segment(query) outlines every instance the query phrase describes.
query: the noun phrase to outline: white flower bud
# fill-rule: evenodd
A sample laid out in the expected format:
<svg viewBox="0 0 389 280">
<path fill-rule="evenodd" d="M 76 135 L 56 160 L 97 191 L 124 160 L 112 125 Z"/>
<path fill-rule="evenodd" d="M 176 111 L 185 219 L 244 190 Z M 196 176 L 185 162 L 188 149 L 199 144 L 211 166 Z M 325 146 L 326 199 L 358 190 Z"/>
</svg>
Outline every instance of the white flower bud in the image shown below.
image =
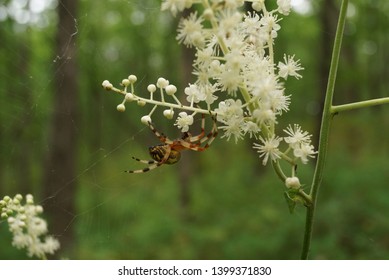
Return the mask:
<svg viewBox="0 0 389 280">
<path fill-rule="evenodd" d="M 173 95 L 175 94 L 177 90 L 176 86 L 172 85 L 167 85 L 169 86 L 166 86 L 165 90 L 168 95 Z"/>
<path fill-rule="evenodd" d="M 298 189 L 302 186 L 301 185 L 298 177 L 288 177 L 287 179 L 286 177 L 285 184 L 287 188 Z"/>
<path fill-rule="evenodd" d="M 145 106 L 146 104 L 146 102 L 142 100 L 138 100 L 137 103 L 137 105 L 141 106 Z"/>
<path fill-rule="evenodd" d="M 160 88 L 164 88 L 169 85 L 169 81 L 161 77 L 161 79 L 160 77 L 157 81 L 157 87 Z"/>
<path fill-rule="evenodd" d="M 137 81 L 137 77 L 134 75 L 129 75 L 128 78 L 129 82 L 132 84 L 136 82 Z"/>
<path fill-rule="evenodd" d="M 117 110 L 120 112 L 124 112 L 125 110 L 125 105 L 124 104 L 121 104 L 117 105 Z"/>
<path fill-rule="evenodd" d="M 133 94 L 131 93 L 126 93 L 125 98 L 126 101 L 130 102 L 134 100 L 135 98 Z"/>
<path fill-rule="evenodd" d="M 26 195 L 26 200 L 27 204 L 33 204 L 34 202 L 33 195 L 29 194 Z"/>
<path fill-rule="evenodd" d="M 256 11 L 261 11 L 263 9 L 264 5 L 264 0 L 260 0 L 256 2 L 253 2 L 252 4 L 252 8 Z"/>
<path fill-rule="evenodd" d="M 113 86 L 108 80 L 104 80 L 102 84 L 102 87 L 106 90 L 110 90 L 114 87 Z"/>
<path fill-rule="evenodd" d="M 172 119 L 174 115 L 174 111 L 172 109 L 168 109 L 163 111 L 163 115 L 168 119 Z"/>
<path fill-rule="evenodd" d="M 212 18 L 213 14 L 213 12 L 211 8 L 208 8 L 204 10 L 203 15 L 206 20 L 210 20 Z"/>
<path fill-rule="evenodd" d="M 149 86 L 148 84 L 147 90 L 151 93 L 155 92 L 156 90 L 156 86 L 154 84 L 150 84 Z"/>
<path fill-rule="evenodd" d="M 43 213 L 43 207 L 41 205 L 37 205 L 35 209 L 38 214 Z"/>
<path fill-rule="evenodd" d="M 148 115 L 146 115 L 141 118 L 141 122 L 146 125 L 150 125 L 148 124 L 152 122 L 152 121 L 150 116 Z"/>
<path fill-rule="evenodd" d="M 130 81 L 127 79 L 123 79 L 121 83 L 123 86 L 128 87 L 126 86 L 130 85 Z"/>
</svg>

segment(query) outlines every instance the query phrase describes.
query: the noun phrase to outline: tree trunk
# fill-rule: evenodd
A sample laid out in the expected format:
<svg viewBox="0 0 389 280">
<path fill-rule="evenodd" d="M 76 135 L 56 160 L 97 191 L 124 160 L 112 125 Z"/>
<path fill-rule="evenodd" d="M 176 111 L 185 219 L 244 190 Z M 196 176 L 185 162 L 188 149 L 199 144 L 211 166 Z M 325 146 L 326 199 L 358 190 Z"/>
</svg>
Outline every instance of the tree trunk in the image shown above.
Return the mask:
<svg viewBox="0 0 389 280">
<path fill-rule="evenodd" d="M 56 39 L 56 53 L 57 55 L 54 72 L 54 85 L 53 112 L 51 118 L 51 129 L 49 134 L 48 151 L 45 169 L 44 180 L 44 193 L 46 200 L 44 205 L 46 213 L 50 214 L 49 225 L 49 231 L 58 237 L 61 243 L 62 251 L 68 251 L 73 241 L 73 227 L 70 226 L 74 218 L 75 208 L 74 202 L 76 182 L 76 163 L 78 115 L 77 100 L 77 93 L 78 89 L 77 82 L 78 72 L 75 55 L 76 51 L 75 41 L 77 28 L 76 17 L 77 0 L 62 0 L 58 6 L 58 23 Z"/>
<path fill-rule="evenodd" d="M 314 146 L 318 148 L 319 139 L 319 135 L 323 110 L 325 96 L 328 79 L 329 69 L 331 58 L 333 42 L 334 42 L 334 34 L 335 34 L 339 10 L 333 0 L 322 0 L 319 13 L 321 29 L 321 48 L 319 58 L 320 59 L 319 66 L 319 75 L 321 83 L 320 86 L 320 94 L 318 100 L 320 111 L 316 119 L 316 124 L 315 126 L 316 130 L 314 134 Z"/>
</svg>

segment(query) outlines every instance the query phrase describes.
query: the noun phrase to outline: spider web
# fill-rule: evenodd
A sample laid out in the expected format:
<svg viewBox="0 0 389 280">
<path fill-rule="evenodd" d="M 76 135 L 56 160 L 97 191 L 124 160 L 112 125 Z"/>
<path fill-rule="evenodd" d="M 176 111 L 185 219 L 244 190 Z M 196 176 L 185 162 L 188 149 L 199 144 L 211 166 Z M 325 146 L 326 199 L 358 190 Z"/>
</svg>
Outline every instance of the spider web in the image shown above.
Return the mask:
<svg viewBox="0 0 389 280">
<path fill-rule="evenodd" d="M 176 44 L 173 35 L 169 34 L 170 17 L 160 17 L 160 1 L 123 1 L 108 1 L 109 5 L 99 10 L 86 1 L 79 1 L 79 16 L 69 15 L 74 20 L 74 32 L 68 34 L 67 47 L 76 43 L 78 53 L 77 58 L 67 57 L 65 53 L 54 53 L 50 47 L 45 47 L 50 54 L 45 63 L 47 69 L 57 69 L 69 59 L 78 59 L 80 65 L 85 65 L 84 57 L 93 50 L 98 62 L 98 75 L 80 74 L 89 81 L 81 85 L 80 95 L 91 91 L 100 98 L 99 102 L 94 102 L 94 96 L 79 96 L 81 115 L 92 124 L 96 112 L 101 115 L 98 121 L 102 134 L 97 146 L 84 139 L 88 133 L 87 126 L 74 119 L 73 123 L 80 140 L 76 165 L 77 171 L 74 177 L 65 179 L 53 194 L 47 197 L 40 197 L 44 171 L 43 163 L 45 154 L 51 152 L 47 145 L 48 139 L 49 120 L 52 114 L 53 89 L 54 81 L 49 72 L 27 71 L 27 76 L 36 85 L 31 89 L 31 82 L 4 73 L 2 78 L 16 84 L 34 96 L 26 107 L 22 102 L 12 102 L 12 98 L 24 98 L 17 96 L 9 96 L 5 89 L 0 92 L 11 106 L 0 113 L 3 131 L 15 144 L 5 153 L 9 143 L 2 143 L 4 174 L 1 195 L 14 195 L 15 188 L 23 194 L 32 193 L 40 205 L 49 200 L 61 201 L 74 200 L 76 211 L 68 214 L 72 217 L 70 222 L 63 225 L 63 235 L 73 230 L 75 241 L 79 245 L 73 254 L 68 252 L 69 248 L 61 248 L 60 256 L 67 258 L 171 258 L 175 256 L 172 244 L 185 245 L 187 234 L 179 225 L 177 219 L 186 219 L 183 208 L 177 201 L 178 169 L 185 173 L 184 167 L 160 167 L 146 175 L 140 174 L 132 176 L 122 171 L 144 167 L 130 157 L 148 158 L 147 147 L 159 142 L 148 128 L 140 124 L 139 119 L 145 112 L 130 103 L 125 113 L 119 113 L 114 108 L 122 101 L 118 97 L 104 91 L 99 85 L 106 78 L 117 84 L 128 74 L 140 72 L 138 87 L 144 88 L 159 76 L 148 74 L 147 69 L 163 73 L 166 60 L 154 49 L 147 55 L 142 52 L 128 55 L 123 48 L 135 49 L 136 41 L 128 41 L 129 29 L 124 27 L 119 37 L 118 25 L 126 26 L 130 25 L 141 26 L 146 34 L 156 25 L 149 23 L 153 18 L 159 20 L 161 35 L 155 42 L 161 48 Z M 55 10 L 57 5 L 66 5 L 63 1 L 48 0 L 42 1 L 12 0 L 9 5 L 12 9 L 0 9 L 0 20 L 13 19 L 15 32 L 21 35 L 28 33 L 30 28 L 44 31 L 55 28 L 56 17 Z M 96 36 L 96 22 L 103 21 L 113 29 L 101 35 L 106 39 L 99 41 L 102 47 L 93 43 L 93 37 L 89 38 L 83 32 Z M 27 119 L 31 119 L 32 135 L 20 133 L 21 137 L 12 138 L 11 126 L 23 127 Z M 24 158 L 18 148 L 26 145 L 32 151 L 26 159 L 25 169 L 20 168 L 15 172 L 14 163 Z M 170 129 L 157 119 L 157 128 L 173 138 L 178 135 L 177 131 Z M 199 216 L 214 216 L 215 222 L 226 209 L 209 213 L 207 207 L 199 210 Z M 76 197 L 64 197 L 65 189 L 74 182 L 78 183 Z M 213 237 L 216 241 L 224 234 L 212 226 L 205 235 Z M 237 152 L 242 166 L 250 166 L 255 159 L 247 160 L 244 153 Z M 228 154 L 218 161 L 209 160 L 211 164 L 223 166 L 228 163 Z M 54 46 L 54 32 L 48 33 L 46 44 Z M 218 197 L 217 191 L 224 192 L 214 181 L 215 190 L 206 190 L 214 193 L 212 197 Z M 30 172 L 30 181 L 22 182 L 24 170 Z M 250 196 L 254 200 L 264 194 L 251 190 Z M 36 52 L 35 48 L 19 40 L 29 52 Z M 167 33 L 173 39 L 169 42 L 161 43 Z M 137 61 L 130 63 L 129 57 L 140 56 Z M 6 45 L 7 52 L 14 53 L 13 47 Z M 219 167 L 219 178 L 226 171 Z M 153 252 L 158 245 L 162 247 L 158 253 Z M 195 163 L 185 165 L 195 170 Z M 10 241 L 3 238 L 2 243 L 10 245 Z M 89 106 L 97 106 L 97 110 L 88 110 Z M 187 158 L 199 157 L 188 153 Z M 182 258 L 193 256 L 180 253 Z M 243 143 L 241 151 L 248 151 Z M 234 200 L 236 196 L 232 193 L 229 199 Z M 213 201 L 208 201 L 206 205 L 212 205 Z M 17 58 L 24 60 L 21 53 Z M 206 238 L 199 233 L 200 238 Z M 122 244 L 128 244 L 129 249 Z M 22 73 L 22 66 L 18 66 Z"/>
<path fill-rule="evenodd" d="M 8 143 L 2 143 L 2 160 L 4 168 L 1 195 L 14 195 L 15 190 L 23 194 L 31 193 L 35 196 L 37 204 L 43 204 L 49 200 L 59 201 L 73 199 L 77 205 L 75 213 L 68 213 L 72 218 L 70 223 L 64 224 L 63 233 L 69 231 L 80 232 L 79 236 L 86 240 L 88 236 L 100 236 L 91 242 L 109 243 L 114 233 L 109 230 L 109 221 L 115 212 L 112 206 L 118 204 L 117 200 L 132 191 L 133 203 L 137 201 L 136 197 L 143 194 L 132 190 L 151 181 L 147 177 L 134 179 L 123 172 L 137 164 L 131 162 L 132 147 L 139 146 L 138 151 L 142 151 L 139 143 L 148 133 L 147 128 L 138 125 L 115 137 L 101 139 L 99 147 L 93 148 L 81 139 L 77 163 L 77 175 L 72 178 L 64 178 L 64 182 L 50 197 L 38 197 L 42 189 L 41 184 L 44 173 L 43 164 L 45 155 L 33 152 L 28 154 L 30 158 L 26 158 L 25 169 L 31 180 L 18 179 L 14 173 L 23 170 L 15 170 L 14 162 L 22 159 L 17 146 L 11 146 L 8 152 L 4 152 Z M 19 86 L 26 92 L 34 95 L 26 106 L 22 100 L 13 101 L 8 95 L 5 87 L 1 89 L 1 93 L 11 106 L 1 113 L 3 134 L 10 140 L 14 127 L 23 127 L 26 119 L 34 121 L 32 135 L 20 132 L 21 137 L 13 140 L 19 146 L 28 146 L 32 151 L 36 150 L 45 153 L 51 153 L 47 148 L 49 120 L 52 113 L 52 87 L 61 85 L 53 85 L 54 80 L 48 72 L 39 76 L 27 70 L 26 75 L 34 82 L 26 81 L 2 72 L 2 79 Z M 0 5 L 0 20 L 4 22 L 12 22 L 13 30 L 21 37 L 32 29 L 38 33 L 55 28 L 56 6 L 61 4 L 66 8 L 66 2 L 52 0 L 38 1 L 13 0 Z M 74 32 L 69 34 L 64 52 L 51 55 L 51 59 L 46 61 L 47 69 L 58 69 L 68 60 L 81 58 L 86 49 L 79 40 L 83 32 L 87 32 L 94 28 L 93 18 L 97 11 L 82 9 L 83 2 L 79 1 L 79 16 L 68 14 L 74 21 Z M 150 28 L 145 20 L 159 12 L 159 1 L 119 1 L 111 8 L 105 8 L 105 18 L 113 27 L 119 21 L 118 17 L 138 26 L 143 25 L 146 30 Z M 112 118 L 120 119 L 120 125 L 125 125 L 128 112 L 121 114 L 115 110 L 115 102 L 120 103 L 120 99 L 105 92 L 100 86 L 102 79 L 89 81 L 90 85 L 96 84 L 99 91 L 94 93 L 101 95 L 100 111 L 103 119 L 109 119 L 111 115 L 119 115 Z M 95 52 L 99 57 L 109 60 L 112 65 L 119 59 L 120 51 L 107 39 L 108 47 L 104 48 L 93 47 L 99 49 Z M 63 196 L 64 191 L 73 182 L 77 182 L 77 191 L 82 196 L 95 195 L 84 203 L 77 203 L 77 199 Z M 66 57 L 66 50 L 72 44 L 76 44 L 78 58 Z M 73 120 L 78 135 L 86 135 L 81 124 Z M 55 32 L 51 32 L 52 36 L 47 36 L 45 44 L 55 46 L 54 37 Z M 19 42 L 30 53 L 37 52 L 20 38 Z M 8 43 L 3 46 L 8 53 L 16 53 Z M 127 19 L 117 10 L 129 10 Z M 83 111 L 88 102 L 80 97 L 79 101 L 85 103 L 80 106 Z M 126 75 L 128 70 L 121 67 L 122 75 Z M 83 257 L 96 258 L 87 252 Z M 10 33 L 10 29 L 2 28 L 2 32 Z M 159 55 L 155 53 L 154 67 Z M 4 243 L 10 245 L 11 241 L 2 239 Z M 102 175 L 101 169 L 110 169 Z M 25 71 L 21 66 L 17 66 L 21 72 Z M 23 55 L 19 54 L 18 59 L 23 60 Z M 106 70 L 107 79 L 111 74 Z M 29 88 L 33 82 L 35 89 Z M 119 203 L 118 211 L 122 211 Z M 84 42 L 89 39 L 84 37 Z M 128 205 L 123 207 L 128 210 Z M 121 220 L 125 218 L 115 218 Z M 48 226 L 50 231 L 50 221 Z"/>
</svg>

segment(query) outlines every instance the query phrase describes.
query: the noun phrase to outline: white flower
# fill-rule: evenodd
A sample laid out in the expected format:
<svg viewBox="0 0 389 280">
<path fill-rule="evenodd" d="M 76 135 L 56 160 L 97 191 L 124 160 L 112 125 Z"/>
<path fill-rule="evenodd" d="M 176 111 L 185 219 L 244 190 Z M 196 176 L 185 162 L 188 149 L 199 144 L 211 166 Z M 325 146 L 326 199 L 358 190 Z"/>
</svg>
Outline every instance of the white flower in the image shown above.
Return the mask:
<svg viewBox="0 0 389 280">
<path fill-rule="evenodd" d="M 276 119 L 276 115 L 273 110 L 269 109 L 264 106 L 264 108 L 259 108 L 254 110 L 252 114 L 253 117 L 255 121 L 259 124 L 274 124 L 277 122 Z"/>
<path fill-rule="evenodd" d="M 193 103 L 197 103 L 200 101 L 204 100 L 206 96 L 205 96 L 204 92 L 200 91 L 199 87 L 195 84 L 189 84 L 189 86 L 184 89 L 184 92 L 187 96 L 186 100 L 193 106 Z"/>
<path fill-rule="evenodd" d="M 243 118 L 242 100 L 238 99 L 236 100 L 232 99 L 228 99 L 224 101 L 222 101 L 218 104 L 218 108 L 214 110 L 216 111 L 218 121 L 224 122 L 228 122 L 228 119 L 233 118 L 231 117 L 236 116 L 242 118 Z"/>
<path fill-rule="evenodd" d="M 257 123 L 251 121 L 247 121 L 243 123 L 242 128 L 243 133 L 246 134 L 248 133 L 251 139 L 253 137 L 257 138 L 257 134 L 260 132 L 260 128 Z"/>
<path fill-rule="evenodd" d="M 224 64 L 225 65 L 221 65 L 220 70 L 221 70 L 220 74 L 216 77 L 219 86 L 222 91 L 226 91 L 230 94 L 234 96 L 236 95 L 236 93 L 243 81 L 243 79 L 240 75 L 240 70 L 236 68 L 234 69 L 229 68 Z"/>
<path fill-rule="evenodd" d="M 187 115 L 187 113 L 185 112 L 180 112 L 178 117 L 177 117 L 175 125 L 183 132 L 187 132 L 189 130 L 189 126 L 192 125 L 194 120 L 192 115 Z"/>
<path fill-rule="evenodd" d="M 197 13 L 192 13 L 188 18 L 184 18 L 180 20 L 178 27 L 178 34 L 176 38 L 179 42 L 189 47 L 194 46 L 201 49 L 205 46 L 205 35 L 203 31 L 202 21 L 202 17 L 197 17 Z"/>
<path fill-rule="evenodd" d="M 262 137 L 259 137 L 259 140 L 263 143 L 261 144 L 255 143 L 253 144 L 253 148 L 257 150 L 257 151 L 260 155 L 260 158 L 263 158 L 262 162 L 264 166 L 265 165 L 266 165 L 269 158 L 274 161 L 275 161 L 280 158 L 281 158 L 281 153 L 278 148 L 279 145 L 282 138 L 273 135 L 273 136 L 267 139 L 263 139 Z"/>
<path fill-rule="evenodd" d="M 229 139 L 230 141 L 231 136 L 233 136 L 235 140 L 235 144 L 239 140 L 243 138 L 242 124 L 244 123 L 243 118 L 238 117 L 240 116 L 234 115 L 236 116 L 231 117 L 227 120 L 223 126 L 219 126 L 219 128 L 224 130 L 224 134 L 222 138 L 226 137 L 228 141 Z"/>
<path fill-rule="evenodd" d="M 44 251 L 50 254 L 54 254 L 55 250 L 56 252 L 60 247 L 60 242 L 59 244 L 58 240 L 51 236 L 47 236 L 44 243 L 43 244 Z"/>
<path fill-rule="evenodd" d="M 304 69 L 301 65 L 299 61 L 300 60 L 294 61 L 294 55 L 292 56 L 286 56 L 284 53 L 284 63 L 279 61 L 278 65 L 278 69 L 279 69 L 278 75 L 286 80 L 288 76 L 293 76 L 297 79 L 301 78 L 303 76 L 296 72 Z"/>
<path fill-rule="evenodd" d="M 304 131 L 303 132 L 301 128 L 298 124 L 294 124 L 293 127 L 290 125 L 283 131 L 289 135 L 288 137 L 284 137 L 284 141 L 289 144 L 291 148 L 299 148 L 300 144 L 309 144 L 311 141 L 311 136 L 308 132 Z"/>
<path fill-rule="evenodd" d="M 59 249 L 59 243 L 57 239 L 45 236 L 47 233 L 47 222 L 38 215 L 43 212 L 43 208 L 39 205 L 34 205 L 33 196 L 28 194 L 26 197 L 26 204 L 22 206 L 21 202 L 23 198 L 21 195 L 17 195 L 14 199 L 8 199 L 4 198 L 1 207 L 1 211 L 13 216 L 8 217 L 9 230 L 13 235 L 12 245 L 19 249 L 25 248 L 29 257 L 35 256 L 42 259 L 46 259 L 46 254 L 52 254 Z M 41 241 L 45 238 L 45 242 Z"/>
<path fill-rule="evenodd" d="M 269 40 L 270 39 L 273 39 L 277 37 L 277 33 L 281 28 L 279 24 L 277 23 L 280 21 L 277 17 L 277 15 L 274 15 L 269 13 L 265 15 L 260 19 L 260 22 L 263 26 L 264 28 L 270 36 Z"/>
<path fill-rule="evenodd" d="M 313 145 L 305 144 L 307 143 L 302 143 L 299 147 L 295 147 L 293 151 L 295 157 L 300 158 L 303 164 L 306 164 L 308 161 L 308 157 L 314 158 L 317 153 L 314 149 Z"/>
<path fill-rule="evenodd" d="M 161 10 L 170 10 L 174 17 L 176 15 L 178 11 L 182 12 L 185 8 L 189 8 L 192 6 L 193 2 L 193 0 L 164 0 L 161 6 Z"/>
<path fill-rule="evenodd" d="M 290 96 L 285 96 L 283 90 L 275 90 L 271 92 L 270 92 L 268 97 L 269 101 L 270 108 L 275 112 L 279 113 L 277 114 L 282 114 L 282 111 L 287 111 L 289 110 L 290 100 Z"/>
<path fill-rule="evenodd" d="M 291 8 L 291 1 L 289 0 L 277 0 L 278 10 L 281 14 L 285 15 L 289 15 Z"/>
</svg>

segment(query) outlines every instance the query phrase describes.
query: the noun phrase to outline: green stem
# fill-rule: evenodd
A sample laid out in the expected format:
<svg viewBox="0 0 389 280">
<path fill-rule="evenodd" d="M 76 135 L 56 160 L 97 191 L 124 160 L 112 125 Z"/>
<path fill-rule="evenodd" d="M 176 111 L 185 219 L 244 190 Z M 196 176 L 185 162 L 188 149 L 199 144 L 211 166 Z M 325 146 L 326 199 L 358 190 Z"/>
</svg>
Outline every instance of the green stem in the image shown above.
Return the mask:
<svg viewBox="0 0 389 280">
<path fill-rule="evenodd" d="M 341 46 L 347 10 L 348 0 L 343 0 L 341 6 L 332 55 L 328 81 L 320 131 L 320 140 L 318 150 L 318 155 L 314 174 L 310 192 L 309 194 L 312 199 L 312 204 L 307 206 L 305 230 L 301 259 L 307 259 L 309 253 L 311 241 L 315 210 L 319 188 L 322 180 L 324 167 L 327 153 L 329 135 L 333 113 L 331 109 L 333 99 L 336 77 L 340 54 Z"/>
<path fill-rule="evenodd" d="M 342 105 L 332 106 L 331 111 L 333 114 L 344 111 L 362 108 L 372 106 L 381 105 L 389 103 L 389 97 L 384 97 L 386 98 L 381 98 L 363 101 L 352 103 Z"/>
<path fill-rule="evenodd" d="M 271 162 L 274 170 L 277 175 L 282 182 L 285 183 L 285 181 L 287 178 L 287 177 L 284 173 L 281 168 L 278 159 L 277 161 L 273 161 L 273 159 Z"/>
</svg>

